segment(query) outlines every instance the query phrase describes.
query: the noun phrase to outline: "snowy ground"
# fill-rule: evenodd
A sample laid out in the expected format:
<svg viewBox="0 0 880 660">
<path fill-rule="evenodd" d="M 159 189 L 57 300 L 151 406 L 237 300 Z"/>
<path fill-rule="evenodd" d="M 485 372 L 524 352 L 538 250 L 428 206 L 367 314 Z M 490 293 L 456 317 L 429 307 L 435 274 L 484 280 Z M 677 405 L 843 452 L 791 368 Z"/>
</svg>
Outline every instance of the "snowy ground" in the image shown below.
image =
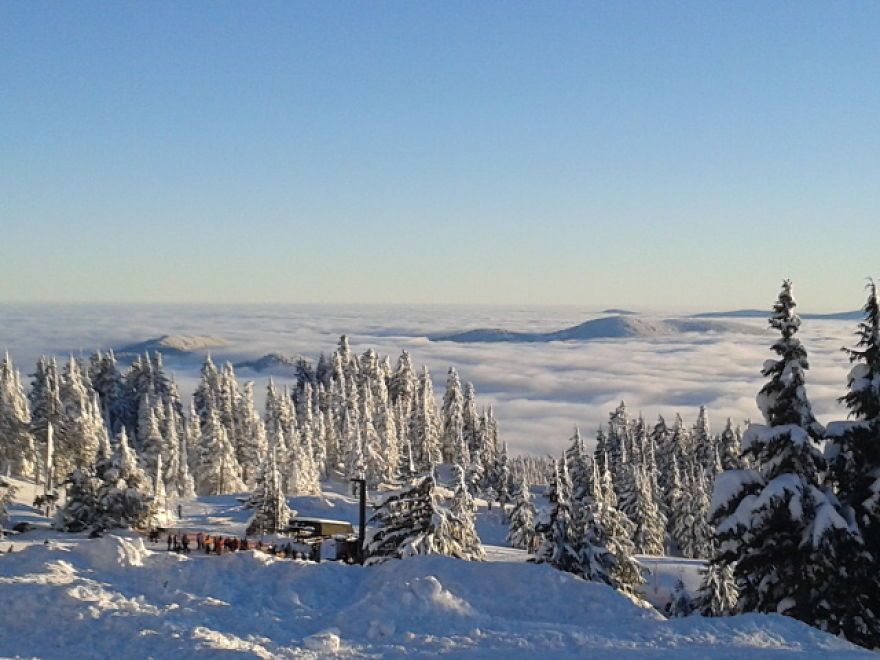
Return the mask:
<svg viewBox="0 0 880 660">
<path fill-rule="evenodd" d="M 280 559 L 252 551 L 215 557 L 196 553 L 187 557 L 164 551 L 164 544 L 151 545 L 133 532 L 96 540 L 54 532 L 26 503 L 32 493 L 23 485 L 13 522 L 27 519 L 41 527 L 0 543 L 0 549 L 16 548 L 0 558 L 0 656 L 55 658 L 122 658 L 211 656 L 221 650 L 259 657 L 393 656 L 502 657 L 610 657 L 622 654 L 702 658 L 781 657 L 796 653 L 810 657 L 845 657 L 869 654 L 785 617 L 752 615 L 721 619 L 692 618 L 668 621 L 651 609 L 640 608 L 605 586 L 585 582 L 542 565 L 526 563 L 524 553 L 497 545 L 487 547 L 488 563 L 469 563 L 435 556 L 394 562 L 368 568 L 328 562 L 320 564 Z M 248 517 L 233 496 L 186 501 L 180 529 L 239 534 Z M 303 514 L 356 521 L 356 503 L 339 484 L 319 498 L 296 498 L 292 504 Z M 696 576 L 694 562 L 664 558 L 645 559 L 661 568 L 658 592 L 673 583 L 678 571 Z M 488 544 L 503 543 L 503 528 L 496 511 L 479 514 L 478 529 Z"/>
</svg>

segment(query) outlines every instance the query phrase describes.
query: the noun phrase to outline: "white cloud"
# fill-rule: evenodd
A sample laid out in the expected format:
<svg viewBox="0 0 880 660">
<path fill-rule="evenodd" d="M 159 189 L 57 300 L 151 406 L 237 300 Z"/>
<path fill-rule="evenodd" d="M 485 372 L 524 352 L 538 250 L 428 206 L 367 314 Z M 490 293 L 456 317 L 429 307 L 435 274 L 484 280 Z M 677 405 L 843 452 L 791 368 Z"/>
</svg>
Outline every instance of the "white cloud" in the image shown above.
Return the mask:
<svg viewBox="0 0 880 660">
<path fill-rule="evenodd" d="M 216 350 L 218 357 L 236 360 L 259 356 L 272 351 L 313 356 L 332 350 L 340 333 L 348 333 L 355 350 L 372 347 L 395 358 L 403 347 L 431 368 L 438 394 L 442 393 L 447 367 L 454 364 L 463 378 L 474 382 L 482 402 L 495 406 L 503 434 L 514 451 L 558 452 L 577 423 L 590 438 L 619 400 L 625 400 L 634 414 L 641 410 L 652 424 L 659 412 L 671 417 L 675 411 L 692 421 L 700 405 L 706 405 L 717 427 L 728 415 L 737 421 L 760 417 L 753 399 L 764 380 L 759 373 L 763 361 L 771 356 L 772 337 L 731 334 L 685 335 L 672 338 L 603 340 L 583 343 L 523 344 L 462 344 L 429 341 L 421 335 L 489 326 L 540 331 L 559 329 L 597 315 L 577 309 L 515 308 L 327 306 L 60 306 L 46 307 L 9 305 L 0 307 L 0 347 L 7 347 L 23 372 L 28 374 L 40 353 L 67 353 L 112 347 L 165 334 L 208 334 L 230 340 L 231 348 Z M 849 365 L 839 347 L 851 344 L 854 322 L 805 321 L 800 335 L 809 352 L 812 369 L 808 375 L 808 393 L 822 422 L 843 414 L 835 399 L 842 394 Z M 182 363 L 170 361 L 183 390 L 190 392 L 197 376 L 198 359 Z"/>
</svg>

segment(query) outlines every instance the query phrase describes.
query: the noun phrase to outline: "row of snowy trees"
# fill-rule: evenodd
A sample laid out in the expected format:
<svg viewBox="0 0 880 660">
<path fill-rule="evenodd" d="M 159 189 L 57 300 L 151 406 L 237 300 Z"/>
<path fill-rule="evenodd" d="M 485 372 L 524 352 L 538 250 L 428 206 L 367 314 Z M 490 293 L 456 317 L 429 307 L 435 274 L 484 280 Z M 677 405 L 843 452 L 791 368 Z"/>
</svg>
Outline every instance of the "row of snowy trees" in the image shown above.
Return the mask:
<svg viewBox="0 0 880 660">
<path fill-rule="evenodd" d="M 113 352 L 97 352 L 87 360 L 68 359 L 61 369 L 53 358 L 40 358 L 27 392 L 8 354 L 0 363 L 0 468 L 4 473 L 45 483 L 48 492 L 78 469 L 83 474 L 94 472 L 104 441 L 111 452 L 119 453 L 122 435 L 147 479 L 143 480 L 145 494 L 155 494 L 157 488 L 173 498 L 263 490 L 269 472 L 277 471 L 283 495 L 318 494 L 320 478 L 365 478 L 370 489 L 394 481 L 398 472 L 410 476 L 427 473 L 444 459 L 460 465 L 470 493 L 487 492 L 505 502 L 509 492 L 510 466 L 506 447 L 499 439 L 498 426 L 491 408 L 480 410 L 472 384 L 462 384 L 454 367 L 449 370 L 444 398 L 438 401 L 426 366 L 417 371 L 405 350 L 395 365 L 371 349 L 357 356 L 343 336 L 336 350 L 313 367 L 306 359 L 299 360 L 296 386 L 280 389 L 269 379 L 264 416 L 255 409 L 253 383 L 240 384 L 230 363 L 218 368 L 207 356 L 187 414 L 174 380 L 166 372 L 159 353 L 137 357 L 127 370 L 121 371 Z M 531 461 L 519 462 L 522 471 L 539 469 Z"/>
<path fill-rule="evenodd" d="M 867 646 L 880 647 L 880 578 L 876 569 L 880 556 L 880 307 L 874 282 L 869 282 L 864 321 L 859 326 L 857 348 L 845 350 L 854 365 L 847 378 L 847 390 L 840 400 L 849 412 L 849 420 L 832 422 L 825 428 L 815 419 L 806 391 L 807 351 L 796 336 L 800 323 L 790 281 L 785 281 L 768 322 L 781 335 L 771 348 L 778 358 L 766 361 L 762 372 L 768 379 L 756 398 L 765 423 L 750 425 L 742 440 L 742 454 L 749 459 L 746 466 L 725 471 L 717 478 L 711 510 L 719 547 L 713 563 L 732 573 L 739 592 L 737 611 L 780 612 Z"/>
<path fill-rule="evenodd" d="M 692 558 L 710 558 L 715 550 L 709 519 L 710 500 L 715 476 L 726 467 L 737 468 L 744 462 L 740 455 L 741 432 L 729 419 L 722 433 L 711 433 L 708 412 L 702 407 L 695 423 L 688 427 L 678 414 L 670 426 L 661 415 L 654 426 L 648 426 L 642 415 L 630 420 L 625 404 L 621 403 L 609 416 L 609 423 L 598 431 L 594 451 L 588 451 L 577 428 L 561 459 L 551 464 L 549 478 L 539 477 L 539 481 L 527 478 L 518 461 L 513 461 L 512 486 L 516 494 L 511 520 L 511 533 L 514 538 L 528 538 L 531 534 L 527 515 L 522 512 L 530 484 L 549 483 L 551 493 L 555 492 L 561 467 L 567 475 L 573 492 L 566 498 L 571 506 L 588 507 L 592 500 L 613 501 L 613 505 L 626 520 L 624 524 L 630 531 L 629 539 L 636 553 L 653 555 L 674 554 Z M 609 492 L 601 498 L 597 494 L 606 483 Z M 518 542 L 514 546 L 531 549 L 528 543 Z M 580 536 L 581 530 L 574 530 L 568 535 Z"/>
</svg>

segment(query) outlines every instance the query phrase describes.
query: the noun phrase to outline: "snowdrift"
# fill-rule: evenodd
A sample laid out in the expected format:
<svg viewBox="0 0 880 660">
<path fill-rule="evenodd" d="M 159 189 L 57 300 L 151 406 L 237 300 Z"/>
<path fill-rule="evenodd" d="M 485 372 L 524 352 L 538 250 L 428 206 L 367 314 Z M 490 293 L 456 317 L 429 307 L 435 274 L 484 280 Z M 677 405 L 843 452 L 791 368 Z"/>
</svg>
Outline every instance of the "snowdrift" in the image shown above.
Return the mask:
<svg viewBox="0 0 880 660">
<path fill-rule="evenodd" d="M 441 557 L 423 557 L 366 568 L 330 563 L 314 564 L 274 558 L 253 552 L 213 557 L 195 554 L 187 558 L 148 548 L 139 537 L 127 535 L 33 546 L 0 557 L 0 584 L 6 606 L 0 610 L 0 655 L 53 658 L 191 657 L 227 650 L 259 657 L 286 657 L 444 655 L 448 657 L 615 657 L 623 653 L 668 653 L 677 657 L 774 657 L 794 651 L 813 657 L 873 657 L 868 653 L 793 620 L 777 616 L 746 616 L 723 619 L 691 618 L 667 622 L 653 610 L 642 609 L 604 585 L 588 583 L 545 566 L 522 563 L 469 563 Z"/>
</svg>

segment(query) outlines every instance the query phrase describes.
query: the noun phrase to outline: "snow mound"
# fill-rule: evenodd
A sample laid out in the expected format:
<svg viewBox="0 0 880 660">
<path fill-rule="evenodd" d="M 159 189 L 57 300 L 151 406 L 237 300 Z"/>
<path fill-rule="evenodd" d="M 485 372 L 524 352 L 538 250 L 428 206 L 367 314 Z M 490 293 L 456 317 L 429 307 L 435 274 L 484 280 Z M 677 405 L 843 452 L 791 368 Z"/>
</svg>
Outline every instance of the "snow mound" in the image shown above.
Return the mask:
<svg viewBox="0 0 880 660">
<path fill-rule="evenodd" d="M 90 540 L 82 543 L 78 546 L 78 554 L 89 563 L 94 570 L 111 572 L 136 567 L 143 567 L 148 556 L 152 554 L 146 547 L 141 536 L 125 536 L 109 534 L 102 538 Z"/>
</svg>

